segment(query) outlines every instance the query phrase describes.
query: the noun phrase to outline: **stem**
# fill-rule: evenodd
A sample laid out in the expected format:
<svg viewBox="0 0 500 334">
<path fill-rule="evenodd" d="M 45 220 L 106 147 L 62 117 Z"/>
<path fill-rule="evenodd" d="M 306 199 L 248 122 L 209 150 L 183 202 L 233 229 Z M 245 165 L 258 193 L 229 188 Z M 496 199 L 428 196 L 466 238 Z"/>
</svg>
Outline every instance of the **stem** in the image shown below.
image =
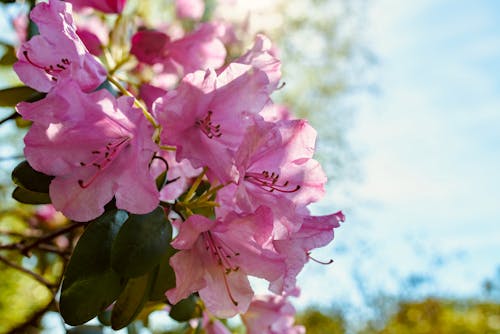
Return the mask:
<svg viewBox="0 0 500 334">
<path fill-rule="evenodd" d="M 0 250 L 19 250 L 23 255 L 28 256 L 31 249 L 39 247 L 39 245 L 53 239 L 58 236 L 66 233 L 78 227 L 88 224 L 88 222 L 77 222 L 64 228 L 58 230 L 36 239 L 36 240 L 31 243 L 27 244 L 25 240 L 18 242 L 4 245 L 0 245 Z"/>
<path fill-rule="evenodd" d="M 172 146 L 164 145 L 159 145 L 159 148 L 166 151 L 176 151 L 176 147 Z"/>
<path fill-rule="evenodd" d="M 39 282 L 46 286 L 48 288 L 52 290 L 54 288 L 58 286 L 48 281 L 42 276 L 23 267 L 12 262 L 6 258 L 0 255 L 0 262 L 2 262 L 6 265 L 12 268 L 22 272 L 29 275 Z"/>
<path fill-rule="evenodd" d="M 184 200 L 185 203 L 189 203 L 191 199 L 192 199 L 204 176 L 208 168 L 204 167 L 203 170 L 194 182 L 188 192 Z"/>
<path fill-rule="evenodd" d="M 117 62 L 113 68 L 109 70 L 109 75 L 111 76 L 124 65 L 130 60 L 130 56 L 126 56 L 128 57 L 123 58 Z"/>
<path fill-rule="evenodd" d="M 108 74 L 107 79 L 124 95 L 134 98 L 134 105 L 142 110 L 143 113 L 147 120 L 153 125 L 155 129 L 158 129 L 159 127 L 154 118 L 149 112 L 146 108 L 146 107 L 142 105 L 135 96 L 123 87 L 118 80 L 115 79 L 112 75 Z"/>
<path fill-rule="evenodd" d="M 7 117 L 8 118 L 3 119 L 0 121 L 0 125 L 1 125 L 6 122 L 10 120 L 15 119 L 18 115 L 17 111 L 16 113 L 15 111 L 14 113 Z"/>
</svg>

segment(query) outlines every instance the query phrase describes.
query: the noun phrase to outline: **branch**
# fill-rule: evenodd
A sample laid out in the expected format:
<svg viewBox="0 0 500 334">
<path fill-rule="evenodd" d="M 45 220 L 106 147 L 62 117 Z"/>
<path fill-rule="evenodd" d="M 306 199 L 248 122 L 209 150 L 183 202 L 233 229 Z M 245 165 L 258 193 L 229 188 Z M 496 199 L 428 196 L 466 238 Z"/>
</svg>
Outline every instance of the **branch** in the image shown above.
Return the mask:
<svg viewBox="0 0 500 334">
<path fill-rule="evenodd" d="M 26 239 L 18 242 L 4 245 L 0 245 L 0 250 L 18 250 L 24 255 L 30 257 L 29 251 L 34 248 L 40 248 L 40 245 L 46 243 L 51 240 L 60 235 L 67 233 L 72 230 L 81 226 L 88 224 L 90 222 L 76 222 L 63 228 L 50 233 L 44 236 L 38 238 L 34 241 L 30 243 L 27 243 Z"/>
<path fill-rule="evenodd" d="M 52 283 L 46 280 L 44 277 L 21 266 L 12 262 L 6 258 L 0 255 L 0 262 L 2 262 L 6 265 L 12 268 L 31 276 L 33 278 L 44 285 L 51 290 L 58 287 L 58 285 Z"/>
</svg>

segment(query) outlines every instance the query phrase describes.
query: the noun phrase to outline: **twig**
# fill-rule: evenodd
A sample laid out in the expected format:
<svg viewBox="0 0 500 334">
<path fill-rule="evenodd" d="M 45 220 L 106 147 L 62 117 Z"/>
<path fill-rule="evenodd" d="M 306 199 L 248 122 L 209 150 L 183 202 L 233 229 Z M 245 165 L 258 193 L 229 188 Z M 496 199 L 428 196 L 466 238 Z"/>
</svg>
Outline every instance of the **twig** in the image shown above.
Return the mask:
<svg viewBox="0 0 500 334">
<path fill-rule="evenodd" d="M 58 236 L 66 233 L 78 227 L 88 224 L 88 222 L 77 222 L 75 223 L 41 237 L 32 242 L 27 244 L 25 239 L 19 242 L 4 245 L 0 245 L 0 250 L 7 250 L 11 249 L 18 250 L 25 256 L 30 256 L 29 252 L 31 249 L 39 247 L 39 245 L 47 242 L 48 241 L 53 239 Z"/>
<path fill-rule="evenodd" d="M 10 120 L 14 119 L 19 115 L 17 114 L 19 113 L 15 112 L 9 116 L 8 117 L 1 120 L 0 121 L 0 125 L 1 125 L 6 122 Z"/>
<path fill-rule="evenodd" d="M 0 262 L 2 262 L 6 265 L 12 268 L 22 272 L 29 275 L 39 282 L 41 283 L 51 290 L 57 287 L 58 286 L 48 281 L 43 277 L 42 276 L 23 267 L 12 262 L 6 258 L 0 255 Z"/>
</svg>

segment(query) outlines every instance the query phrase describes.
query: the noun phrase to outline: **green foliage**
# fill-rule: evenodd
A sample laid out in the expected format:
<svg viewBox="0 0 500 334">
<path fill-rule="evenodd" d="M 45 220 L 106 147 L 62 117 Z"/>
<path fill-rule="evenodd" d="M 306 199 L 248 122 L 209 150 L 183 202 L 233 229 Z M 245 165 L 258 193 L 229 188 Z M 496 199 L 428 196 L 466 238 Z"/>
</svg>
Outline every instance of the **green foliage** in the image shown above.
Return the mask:
<svg viewBox="0 0 500 334">
<path fill-rule="evenodd" d="M 173 305 L 171 309 L 169 314 L 172 319 L 182 322 L 187 321 L 198 315 L 199 311 L 199 308 L 197 304 L 197 299 L 193 294 L 187 298 L 179 302 L 175 305 Z"/>
<path fill-rule="evenodd" d="M 127 284 L 123 292 L 121 293 L 113 307 L 111 318 L 111 325 L 113 329 L 117 330 L 125 327 L 132 322 L 142 309 L 148 298 L 152 286 L 152 282 L 154 279 L 155 273 L 148 273 L 142 276 L 130 279 Z"/>
<path fill-rule="evenodd" d="M 25 189 L 30 190 L 34 192 L 45 193 L 49 193 L 49 187 L 50 183 L 54 177 L 46 175 L 33 169 L 27 161 L 23 161 L 15 167 L 15 168 L 12 172 L 12 179 L 15 184 Z"/>
<path fill-rule="evenodd" d="M 172 228 L 169 222 L 167 221 L 162 207 L 158 207 L 149 214 L 141 215 L 130 215 L 118 233 L 112 247 L 111 256 L 111 260 L 112 268 L 118 273 L 124 277 L 128 278 L 141 276 L 154 269 L 167 252 L 172 236 Z"/>
<path fill-rule="evenodd" d="M 378 328 L 371 323 L 368 324 L 365 329 L 361 330 L 359 334 L 473 334 L 477 333 L 486 334 L 495 334 L 500 332 L 500 303 L 495 303 L 481 302 L 470 300 L 447 300 L 430 298 L 423 301 L 411 302 L 404 302 L 399 303 L 397 310 L 387 321 L 383 328 Z"/>
<path fill-rule="evenodd" d="M 323 312 L 317 309 L 313 308 L 309 308 L 299 314 L 296 319 L 296 323 L 305 326 L 307 334 L 322 334 L 326 333 L 333 334 L 340 334 L 345 333 L 346 329 L 346 323 L 341 312 L 333 311 Z"/>
<path fill-rule="evenodd" d="M 172 247 L 168 244 L 167 251 L 160 261 L 156 275 L 154 279 L 150 293 L 149 299 L 152 301 L 158 301 L 165 300 L 165 291 L 175 287 L 175 273 L 169 263 L 170 257 L 174 255 L 177 251 Z"/>
<path fill-rule="evenodd" d="M 16 187 L 12 193 L 12 197 L 19 202 L 25 204 L 34 204 L 32 205 L 41 204 L 47 204 L 51 203 L 51 200 L 48 194 L 49 193 L 41 193 L 28 190 L 20 187 Z"/>
<path fill-rule="evenodd" d="M 91 319 L 101 312 L 116 299 L 124 287 L 126 280 L 119 276 L 111 267 L 111 250 L 113 242 L 120 228 L 127 218 L 127 213 L 112 209 L 90 223 L 76 246 L 66 271 L 62 287 L 60 306 L 61 314 L 66 322 L 71 325 L 79 325 Z"/>
<path fill-rule="evenodd" d="M 40 93 L 31 88 L 24 86 L 17 87 L 13 87 L 0 90 L 0 107 L 14 107 L 18 103 L 24 101 L 29 101 L 31 102 L 39 99 L 44 97 L 45 95 L 44 93 Z"/>
</svg>

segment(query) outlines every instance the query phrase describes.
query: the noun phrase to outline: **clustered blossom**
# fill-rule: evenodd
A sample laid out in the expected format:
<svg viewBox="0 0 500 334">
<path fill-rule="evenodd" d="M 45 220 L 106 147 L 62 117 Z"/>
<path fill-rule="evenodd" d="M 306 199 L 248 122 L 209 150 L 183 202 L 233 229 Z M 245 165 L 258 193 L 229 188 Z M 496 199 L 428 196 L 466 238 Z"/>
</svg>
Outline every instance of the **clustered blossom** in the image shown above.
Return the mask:
<svg viewBox="0 0 500 334">
<path fill-rule="evenodd" d="M 334 238 L 334 230 L 344 218 L 341 212 L 323 216 L 312 216 L 306 206 L 323 198 L 327 178 L 319 163 L 313 157 L 317 132 L 305 120 L 294 119 L 286 108 L 273 102 L 270 95 L 279 88 L 281 79 L 280 64 L 269 38 L 258 34 L 251 49 L 227 64 L 222 25 L 217 23 L 199 23 L 193 31 L 172 38 L 159 28 L 137 30 L 131 38 L 131 53 L 138 60 L 132 72 L 139 73 L 148 68 L 160 77 L 167 74 L 177 79 L 168 83 L 151 80 L 130 89 L 139 93 L 147 109 L 139 108 L 141 102 L 130 96 L 117 97 L 105 89 L 98 89 L 106 79 L 107 72 L 96 56 L 102 48 L 101 39 L 93 39 L 90 24 L 85 30 L 77 31 L 69 3 L 53 0 L 36 5 L 30 16 L 41 32 L 20 46 L 15 70 L 24 83 L 47 94 L 42 100 L 33 103 L 23 102 L 17 106 L 18 113 L 34 123 L 25 138 L 25 156 L 33 169 L 55 177 L 50 185 L 50 197 L 55 208 L 75 221 L 89 221 L 101 215 L 106 204 L 114 199 L 117 207 L 135 214 L 148 214 L 161 203 L 173 203 L 193 185 L 194 178 L 202 177 L 214 187 L 214 217 L 193 213 L 184 216 L 172 213 L 177 233 L 171 245 L 179 251 L 169 259 L 176 277 L 176 286 L 165 292 L 169 302 L 174 304 L 197 292 L 207 308 L 202 321 L 215 333 L 225 332 L 221 323 L 210 320 L 212 316 L 226 318 L 241 313 L 250 333 L 304 333 L 303 327 L 293 325 L 293 308 L 286 298 L 297 290 L 296 277 L 311 257 L 310 252 L 329 243 Z M 177 16 L 182 19 L 199 20 L 204 12 L 203 1 L 176 1 Z M 78 7 L 91 7 L 107 13 L 121 13 L 126 1 L 71 1 Z M 247 276 L 258 277 L 268 281 L 272 296 L 255 297 Z M 158 191 L 155 180 L 162 170 L 162 162 L 168 166 L 167 183 Z M 92 55 L 84 45 L 82 38 L 94 49 Z"/>
</svg>

